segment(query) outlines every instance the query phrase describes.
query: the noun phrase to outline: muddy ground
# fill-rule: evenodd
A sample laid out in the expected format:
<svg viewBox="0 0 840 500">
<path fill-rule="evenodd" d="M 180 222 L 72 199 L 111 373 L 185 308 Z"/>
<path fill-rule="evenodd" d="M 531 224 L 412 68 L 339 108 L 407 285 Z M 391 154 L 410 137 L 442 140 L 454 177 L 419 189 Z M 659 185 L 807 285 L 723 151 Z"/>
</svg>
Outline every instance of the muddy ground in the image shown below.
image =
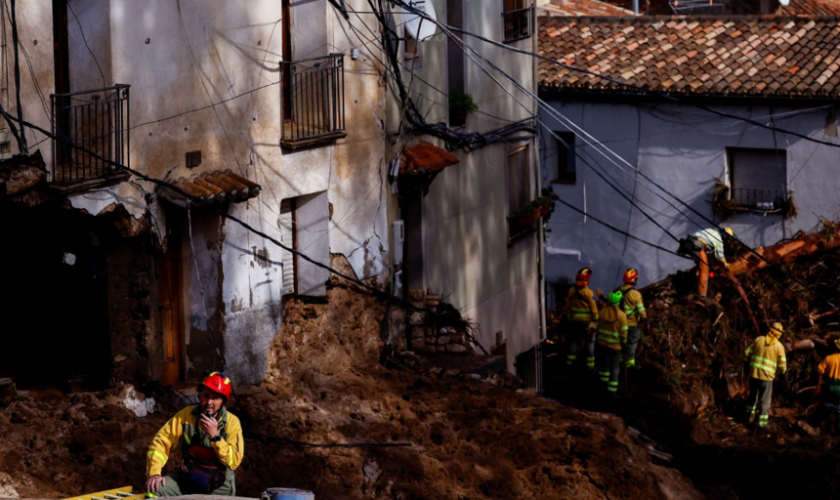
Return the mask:
<svg viewBox="0 0 840 500">
<path fill-rule="evenodd" d="M 419 373 L 394 367 L 406 364 L 421 366 L 410 359 L 393 358 L 386 369 L 380 362 L 382 321 L 385 311 L 380 301 L 339 285 L 330 288 L 327 304 L 287 301 L 284 331 L 273 342 L 269 373 L 265 382 L 257 387 L 240 388 L 231 410 L 242 419 L 246 437 L 245 460 L 237 473 L 238 495 L 256 496 L 267 487 L 295 487 L 313 490 L 320 499 L 406 499 L 616 498 L 683 499 L 702 498 L 681 473 L 653 462 L 646 442 L 632 436 L 619 417 L 574 409 L 506 387 L 506 377 L 484 382 L 451 373 Z M 0 486 L 6 493 L 32 497 L 60 498 L 128 484 L 141 486 L 147 446 L 152 436 L 176 408 L 159 404 L 160 411 L 141 419 L 120 405 L 120 389 L 102 393 L 64 395 L 57 391 L 35 391 L 0 411 Z M 342 447 L 316 447 L 300 444 L 382 443 L 388 446 Z M 157 392 L 157 400 L 165 402 L 169 396 Z"/>
<path fill-rule="evenodd" d="M 787 353 L 789 372 L 775 383 L 770 427 L 766 430 L 744 425 L 744 416 L 749 377 L 743 363 L 745 347 L 758 335 L 734 283 L 724 276 L 713 278 L 708 300 L 692 294 L 695 278 L 692 272 L 679 273 L 643 290 L 650 320 L 642 328 L 646 335 L 637 357 L 642 369 L 629 372 L 629 393 L 618 403 L 606 406 L 578 391 L 564 390 L 570 379 L 580 379 L 579 375 L 555 370 L 552 389 L 558 399 L 575 406 L 613 412 L 654 439 L 675 457 L 673 465 L 688 475 L 700 489 L 714 498 L 821 498 L 840 497 L 840 454 L 829 423 L 815 419 L 817 375 L 815 368 L 823 357 L 832 352 L 831 342 L 840 335 L 839 315 L 821 316 L 831 308 L 812 291 L 836 303 L 840 297 L 840 251 L 834 250 L 783 264 L 783 272 L 767 268 L 739 278 L 763 336 L 771 322 L 782 321 L 789 333 L 784 342 L 812 340 L 816 349 Z M 810 292 L 791 279 L 790 275 L 806 283 Z"/>
</svg>

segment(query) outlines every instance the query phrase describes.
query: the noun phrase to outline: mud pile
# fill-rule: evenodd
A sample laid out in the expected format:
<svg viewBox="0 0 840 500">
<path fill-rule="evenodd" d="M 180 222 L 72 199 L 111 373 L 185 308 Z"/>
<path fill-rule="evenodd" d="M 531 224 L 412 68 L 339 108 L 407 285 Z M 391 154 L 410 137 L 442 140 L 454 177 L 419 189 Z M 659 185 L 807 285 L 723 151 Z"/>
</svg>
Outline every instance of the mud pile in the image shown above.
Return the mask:
<svg viewBox="0 0 840 500">
<path fill-rule="evenodd" d="M 749 379 L 743 362 L 745 349 L 758 334 L 736 285 L 726 277 L 713 278 L 708 300 L 692 294 L 695 278 L 692 272 L 679 273 L 643 290 L 650 320 L 643 327 L 646 336 L 637 358 L 643 369 L 630 375 L 631 399 L 620 414 L 630 423 L 679 450 L 675 464 L 700 484 L 710 481 L 732 485 L 742 498 L 758 498 L 762 495 L 830 495 L 835 486 L 839 457 L 827 423 L 814 420 L 815 390 L 819 379 L 815 369 L 823 357 L 832 352 L 831 342 L 840 335 L 839 316 L 831 312 L 828 305 L 789 277 L 796 277 L 820 295 L 836 303 L 840 297 L 840 250 L 835 249 L 783 263 L 784 273 L 769 267 L 738 276 L 763 336 L 772 322 L 781 321 L 790 335 L 782 340 L 790 347 L 813 344 L 814 349 L 788 351 L 788 373 L 775 381 L 770 429 L 754 429 L 743 425 Z M 755 477 L 775 476 L 780 480 L 756 482 Z"/>
<path fill-rule="evenodd" d="M 0 496 L 16 496 L 38 498 L 60 498 L 133 484 L 138 486 L 143 484 L 145 455 L 151 438 L 166 421 L 166 416 L 158 413 L 139 418 L 125 407 L 124 400 L 128 386 L 106 392 L 65 395 L 57 390 L 38 390 L 14 401 L 7 407 L 0 409 L 0 446 Z"/>
<path fill-rule="evenodd" d="M 237 472 L 238 495 L 256 497 L 267 487 L 295 487 L 313 490 L 320 499 L 409 499 L 616 498 L 681 499 L 701 498 L 691 483 L 675 470 L 653 463 L 646 444 L 636 440 L 617 416 L 575 410 L 510 388 L 509 377 L 496 377 L 495 383 L 438 369 L 419 374 L 411 370 L 382 367 L 384 305 L 382 301 L 334 283 L 324 304 L 293 299 L 285 303 L 286 313 L 283 331 L 272 342 L 269 374 L 259 387 L 239 387 L 231 411 L 242 419 L 246 441 L 244 462 Z M 142 418 L 123 408 L 121 390 L 100 393 L 64 395 L 57 391 L 34 392 L 0 411 L 0 492 L 28 497 L 58 498 L 131 484 L 141 488 L 148 443 L 176 405 Z M 416 363 L 395 356 L 386 363 L 392 367 Z M 351 446 L 323 446 L 338 443 Z"/>
<path fill-rule="evenodd" d="M 247 457 L 238 476 L 241 494 L 255 496 L 268 486 L 290 486 L 314 490 L 317 498 L 470 499 L 497 498 L 698 498 L 692 484 L 675 471 L 652 463 L 649 453 L 632 438 L 620 418 L 572 409 L 522 392 L 498 388 L 491 383 L 458 376 L 437 376 L 383 368 L 380 362 L 383 304 L 338 285 L 329 292 L 329 305 L 287 302 L 284 332 L 274 340 L 267 382 L 246 396 L 241 396 L 237 410 L 249 434 Z M 325 448 L 296 444 L 290 441 L 314 443 L 410 443 L 400 447 Z"/>
</svg>

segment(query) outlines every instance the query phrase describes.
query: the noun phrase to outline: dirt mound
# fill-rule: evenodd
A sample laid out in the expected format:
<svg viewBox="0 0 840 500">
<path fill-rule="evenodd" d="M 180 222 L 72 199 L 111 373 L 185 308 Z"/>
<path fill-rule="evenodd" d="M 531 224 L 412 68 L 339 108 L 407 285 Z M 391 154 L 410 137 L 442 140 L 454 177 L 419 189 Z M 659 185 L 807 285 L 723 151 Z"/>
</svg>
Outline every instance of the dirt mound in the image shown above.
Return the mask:
<svg viewBox="0 0 840 500">
<path fill-rule="evenodd" d="M 288 486 L 314 490 L 318 498 L 478 499 L 483 498 L 698 498 L 693 486 L 676 471 L 653 464 L 647 451 L 631 438 L 619 417 L 580 411 L 522 392 L 500 389 L 488 382 L 431 376 L 383 368 L 380 363 L 380 324 L 385 312 L 383 305 L 348 289 L 336 287 L 329 291 L 329 305 L 287 302 L 284 332 L 274 340 L 268 380 L 251 394 L 241 397 L 237 410 L 251 436 L 239 479 L 242 494 L 254 496 L 268 486 Z M 404 447 L 321 448 L 292 443 L 410 443 Z"/>
<path fill-rule="evenodd" d="M 166 417 L 160 414 L 153 414 L 141 419 L 122 405 L 126 387 L 106 392 L 65 395 L 56 390 L 37 391 L 13 402 L 0 413 L 0 432 L 4 438 L 0 442 L 0 492 L 15 492 L 22 497 L 45 498 L 58 498 L 108 489 L 129 484 L 140 485 L 143 481 L 145 455 L 152 435 L 165 423 Z"/>
<path fill-rule="evenodd" d="M 318 498 L 368 499 L 611 498 L 682 499 L 701 498 L 689 481 L 676 471 L 653 463 L 646 444 L 637 441 L 618 417 L 573 409 L 525 392 L 501 388 L 488 381 L 458 374 L 456 370 L 431 369 L 424 374 L 382 367 L 382 323 L 386 310 L 381 301 L 338 284 L 329 289 L 326 304 L 296 299 L 287 301 L 284 327 L 271 346 L 270 369 L 265 381 L 258 387 L 240 388 L 230 410 L 242 419 L 246 439 L 245 458 L 237 474 L 238 495 L 257 497 L 267 487 L 296 487 L 314 490 Z M 131 484 L 142 486 L 146 451 L 150 440 L 178 404 L 140 419 L 120 403 L 126 388 L 107 392 L 64 395 L 57 391 L 41 391 L 14 402 L 0 414 L 0 490 L 31 497 L 58 498 Z M 390 360 L 389 366 L 426 364 L 396 357 Z M 509 377 L 495 377 L 499 386 L 510 386 Z"/>
<path fill-rule="evenodd" d="M 840 461 L 828 426 L 813 420 L 817 374 L 815 368 L 823 357 L 831 352 L 831 340 L 840 334 L 840 316 L 825 313 L 831 308 L 788 276 L 794 276 L 818 294 L 836 303 L 840 297 L 837 279 L 840 274 L 840 250 L 835 249 L 782 264 L 784 272 L 769 267 L 738 276 L 764 335 L 770 323 L 781 320 L 789 335 L 782 340 L 791 348 L 798 343 L 815 348 L 788 352 L 788 374 L 778 377 L 774 387 L 770 429 L 757 429 L 743 426 L 749 379 L 743 362 L 745 350 L 757 334 L 736 285 L 726 277 L 713 278 L 708 300 L 691 294 L 696 278 L 692 272 L 679 273 L 643 290 L 650 320 L 643 327 L 646 336 L 637 358 L 644 369 L 629 376 L 632 399 L 621 414 L 628 422 L 678 450 L 675 465 L 699 483 L 731 484 L 743 499 L 782 495 L 829 495 L 835 486 L 837 465 Z M 751 478 L 766 475 L 785 479 L 763 483 L 761 488 Z"/>
</svg>

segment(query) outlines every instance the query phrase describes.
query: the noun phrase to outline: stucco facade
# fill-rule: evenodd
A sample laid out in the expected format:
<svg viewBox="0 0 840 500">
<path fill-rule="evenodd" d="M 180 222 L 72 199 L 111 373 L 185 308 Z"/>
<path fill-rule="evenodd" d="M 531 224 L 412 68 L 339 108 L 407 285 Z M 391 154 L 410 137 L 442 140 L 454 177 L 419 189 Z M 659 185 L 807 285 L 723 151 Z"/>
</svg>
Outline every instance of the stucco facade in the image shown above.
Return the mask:
<svg viewBox="0 0 840 500">
<path fill-rule="evenodd" d="M 262 186 L 258 197 L 218 207 L 272 237 L 282 241 L 280 214 L 283 200 L 295 199 L 299 205 L 318 203 L 318 210 L 303 211 L 297 220 L 298 250 L 328 265 L 331 253 L 344 255 L 359 278 L 388 281 L 389 247 L 384 193 L 388 187 L 384 140 L 385 94 L 373 49 L 350 37 L 350 21 L 362 26 L 359 18 L 344 19 L 326 2 L 290 2 L 290 39 L 294 60 L 344 52 L 345 138 L 296 150 L 280 148 L 282 117 L 280 70 L 283 48 L 281 2 L 265 0 L 233 1 L 158 0 L 143 2 L 124 0 L 69 0 L 68 7 L 70 91 L 100 88 L 118 83 L 130 85 L 130 167 L 147 175 L 170 182 L 197 174 L 228 169 Z M 95 215 L 119 205 L 138 220 L 148 217 L 157 243 L 165 249 L 173 226 L 167 217 L 182 218 L 183 326 L 187 378 L 220 363 L 216 351 L 224 357 L 230 375 L 243 382 L 258 382 L 265 374 L 269 342 L 281 330 L 283 270 L 280 248 L 207 207 L 188 210 L 163 201 L 159 187 L 135 178 L 127 182 L 68 195 L 73 206 Z M 55 87 L 51 1 L 18 2 L 21 45 L 29 52 L 42 90 L 48 98 Z M 25 74 L 21 85 L 25 118 L 49 129 L 50 121 Z M 311 295 L 323 295 L 328 272 L 302 264 L 297 277 Z M 201 165 L 188 169 L 185 153 L 201 150 Z M 50 165 L 50 140 L 38 145 Z M 365 2 L 353 0 L 348 4 L 364 11 Z"/>
<path fill-rule="evenodd" d="M 460 149 L 452 151 L 461 163 L 441 171 L 418 199 L 413 216 L 406 213 L 407 192 L 390 198 L 393 213 L 406 224 L 406 246 L 419 247 L 422 254 L 421 276 L 416 272 L 404 285 L 409 289 L 423 289 L 440 294 L 479 327 L 477 341 L 489 350 L 501 337 L 507 342 L 508 366 L 513 371 L 515 355 L 538 342 L 541 334 L 538 268 L 541 244 L 536 231 L 514 241 L 508 239 L 508 199 L 507 156 L 510 148 L 526 146 L 532 175 L 529 194 L 534 197 L 539 193 L 534 139 L 511 143 L 498 142 L 471 152 Z M 405 48 L 400 47 L 403 76 L 413 99 L 423 111 L 427 123 L 451 122 L 448 103 L 454 58 L 462 59 L 463 89 L 477 104 L 479 111 L 469 114 L 461 132 L 489 132 L 515 121 L 527 119 L 535 114 L 532 102 L 486 63 L 481 64 L 516 97 L 511 96 L 485 73 L 478 61 L 484 56 L 527 88 L 533 88 L 535 66 L 531 58 L 467 37 L 464 41 L 481 55 L 474 60 L 459 54 L 460 49 L 448 43 L 447 36 L 438 29 L 437 34 L 421 42 L 420 59 L 413 62 L 405 57 Z M 465 0 L 460 6 L 463 10 L 463 29 L 497 41 L 503 41 L 502 3 Z M 407 125 L 401 118 L 400 101 L 394 93 L 388 93 L 388 123 L 391 157 L 398 157 L 404 147 L 421 139 L 445 148 L 444 142 L 429 135 L 415 137 L 400 133 L 400 125 Z M 434 0 L 433 4 L 438 20 L 457 26 L 461 18 L 450 11 L 456 3 Z M 527 37 L 510 44 L 530 51 L 534 46 L 534 37 Z M 395 25 L 399 27 L 403 17 L 395 15 Z M 418 264 L 406 261 L 406 267 Z"/>
<path fill-rule="evenodd" d="M 740 240 L 752 246 L 770 245 L 801 230 L 810 231 L 819 226 L 819 217 L 835 220 L 840 216 L 840 204 L 836 196 L 840 183 L 836 165 L 840 164 L 840 149 L 764 129 L 736 119 L 717 116 L 692 106 L 616 99 L 587 100 L 585 94 L 559 96 L 543 95 L 557 111 L 629 163 L 615 158 L 608 160 L 592 146 L 582 132 L 561 123 L 544 110 L 539 115 L 545 126 L 556 132 L 574 132 L 575 151 L 593 166 L 589 166 L 580 158 L 575 159 L 576 179 L 574 184 L 552 183 L 561 199 L 614 226 L 648 242 L 676 251 L 679 244 L 620 196 L 591 169 L 597 169 L 669 232 L 680 238 L 706 226 L 703 220 L 669 195 L 673 195 L 718 224 L 731 226 Z M 692 267 L 693 263 L 624 236 L 560 204 L 547 226 L 551 229 L 546 244 L 546 278 L 549 283 L 572 282 L 575 272 L 586 264 L 594 269 L 593 285 L 609 291 L 618 285 L 622 271 L 631 266 L 639 270 L 641 287 L 678 270 Z M 731 184 L 732 163 L 727 153 L 736 147 L 786 151 L 779 167 L 785 170 L 787 193 L 792 194 L 799 215 L 786 221 L 782 215 L 751 210 L 722 220 L 712 214 L 712 192 L 717 179 Z M 808 102 L 734 101 L 729 105 L 720 101 L 704 104 L 733 115 L 767 123 L 823 141 L 839 144 L 833 102 Z M 551 184 L 557 160 L 546 128 L 541 128 L 542 183 Z M 636 168 L 666 189 L 662 192 L 635 172 Z M 688 218 L 664 201 L 661 196 L 686 213 Z"/>
</svg>

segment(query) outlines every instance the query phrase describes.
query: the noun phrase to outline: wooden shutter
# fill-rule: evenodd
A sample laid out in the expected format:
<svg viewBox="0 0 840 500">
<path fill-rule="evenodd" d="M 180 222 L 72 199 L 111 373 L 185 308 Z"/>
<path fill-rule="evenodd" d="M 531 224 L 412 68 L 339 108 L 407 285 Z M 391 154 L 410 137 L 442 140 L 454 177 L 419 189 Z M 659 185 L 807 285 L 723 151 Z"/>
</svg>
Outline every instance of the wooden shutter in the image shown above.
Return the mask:
<svg viewBox="0 0 840 500">
<path fill-rule="evenodd" d="M 286 199 L 281 202 L 280 220 L 281 238 L 281 243 L 285 246 L 296 249 L 294 234 L 294 206 L 293 199 Z M 295 265 L 295 257 L 294 253 L 282 248 L 282 295 L 295 293 L 295 278 L 296 274 Z"/>
</svg>

